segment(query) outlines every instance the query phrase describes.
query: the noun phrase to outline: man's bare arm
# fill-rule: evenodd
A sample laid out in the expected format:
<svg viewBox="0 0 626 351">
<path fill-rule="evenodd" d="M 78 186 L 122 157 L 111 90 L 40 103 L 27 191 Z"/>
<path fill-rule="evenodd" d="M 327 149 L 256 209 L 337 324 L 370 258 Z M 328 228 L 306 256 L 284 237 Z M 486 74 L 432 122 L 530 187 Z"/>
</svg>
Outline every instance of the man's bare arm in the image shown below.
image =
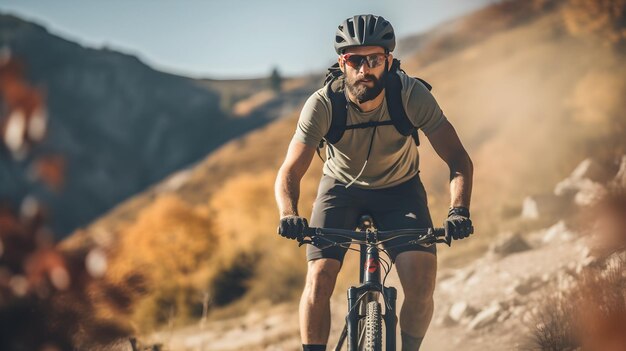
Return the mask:
<svg viewBox="0 0 626 351">
<path fill-rule="evenodd" d="M 444 121 L 438 128 L 427 136 L 436 153 L 448 164 L 450 171 L 450 179 L 451 207 L 465 207 L 469 209 L 472 188 L 473 168 L 473 164 L 469 156 L 463 146 L 454 128 L 448 121 Z"/>
<path fill-rule="evenodd" d="M 289 146 L 286 158 L 278 172 L 277 178 L 275 184 L 275 194 L 280 216 L 280 218 L 291 215 L 298 215 L 298 211 L 297 207 L 300 191 L 300 182 L 309 167 L 315 152 L 315 148 L 294 140 L 292 140 Z"/>
</svg>

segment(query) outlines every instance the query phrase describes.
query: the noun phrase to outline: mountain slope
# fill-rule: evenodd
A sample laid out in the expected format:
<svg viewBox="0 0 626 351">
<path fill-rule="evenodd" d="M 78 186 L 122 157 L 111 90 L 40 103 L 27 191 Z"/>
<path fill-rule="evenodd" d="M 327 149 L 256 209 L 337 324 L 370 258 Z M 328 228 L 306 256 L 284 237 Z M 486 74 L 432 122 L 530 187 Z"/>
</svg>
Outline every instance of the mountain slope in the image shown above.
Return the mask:
<svg viewBox="0 0 626 351">
<path fill-rule="evenodd" d="M 85 224 L 120 202 L 174 171 L 196 161 L 229 139 L 268 122 L 265 116 L 253 116 L 244 120 L 234 119 L 222 111 L 220 105 L 220 91 L 201 84 L 196 80 L 164 73 L 152 69 L 133 56 L 104 49 L 86 48 L 48 33 L 45 28 L 10 15 L 0 14 L 0 46 L 9 49 L 12 56 L 25 65 L 28 80 L 43 89 L 46 95 L 49 125 L 47 138 L 38 149 L 59 154 L 65 158 L 67 166 L 64 187 L 60 193 L 51 194 L 28 183 L 24 167 L 7 166 L 1 173 L 0 192 L 3 198 L 18 199 L 29 193 L 45 200 L 51 209 L 52 227 L 60 237 Z"/>
</svg>

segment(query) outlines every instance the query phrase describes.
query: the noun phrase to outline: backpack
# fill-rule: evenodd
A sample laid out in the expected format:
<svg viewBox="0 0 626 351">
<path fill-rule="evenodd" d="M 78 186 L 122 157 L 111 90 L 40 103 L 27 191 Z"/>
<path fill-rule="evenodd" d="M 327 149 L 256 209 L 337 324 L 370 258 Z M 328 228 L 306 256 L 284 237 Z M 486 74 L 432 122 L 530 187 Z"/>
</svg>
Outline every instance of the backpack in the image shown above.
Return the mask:
<svg viewBox="0 0 626 351">
<path fill-rule="evenodd" d="M 400 61 L 397 59 L 393 59 L 389 73 L 385 82 L 385 93 L 390 120 L 384 121 L 365 122 L 351 125 L 347 125 L 347 114 L 348 104 L 344 90 L 344 76 L 337 62 L 329 68 L 324 83 L 326 87 L 326 92 L 331 102 L 332 111 L 331 114 L 331 124 L 328 131 L 321 141 L 317 149 L 317 152 L 321 159 L 320 149 L 323 148 L 325 143 L 332 145 L 338 142 L 342 137 L 346 130 L 353 129 L 375 128 L 382 125 L 393 125 L 399 133 L 407 137 L 411 134 L 416 145 L 419 146 L 419 138 L 417 130 L 408 117 L 404 108 L 401 95 L 402 85 L 400 77 L 396 72 L 400 71 L 406 74 L 400 67 Z M 427 82 L 420 78 L 416 78 L 431 92 L 432 86 Z"/>
</svg>

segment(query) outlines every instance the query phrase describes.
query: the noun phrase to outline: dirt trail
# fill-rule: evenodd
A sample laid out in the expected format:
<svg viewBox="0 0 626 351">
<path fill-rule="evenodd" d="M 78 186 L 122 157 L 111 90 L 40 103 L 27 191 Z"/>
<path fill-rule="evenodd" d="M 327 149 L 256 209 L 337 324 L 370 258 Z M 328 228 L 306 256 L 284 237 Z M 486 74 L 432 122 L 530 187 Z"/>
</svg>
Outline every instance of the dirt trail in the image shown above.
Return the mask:
<svg viewBox="0 0 626 351">
<path fill-rule="evenodd" d="M 490 252 L 461 269 L 440 268 L 435 295 L 435 313 L 422 350 L 448 351 L 461 349 L 471 351 L 516 349 L 529 330 L 530 316 L 528 309 L 555 287 L 561 285 L 589 256 L 585 238 L 578 238 L 560 224 L 528 235 L 526 239 L 532 249 L 502 257 Z M 194 326 L 153 335 L 150 341 L 162 343 L 171 351 L 192 351 L 209 350 L 213 351 L 254 350 L 300 350 L 297 303 L 285 303 L 271 308 L 263 313 L 252 311 L 242 316 L 226 320 L 208 323 L 203 329 Z M 345 315 L 345 291 L 336 291 L 333 297 L 333 319 L 329 344 L 334 345 L 342 328 Z M 469 307 L 460 322 L 453 322 L 449 316 L 450 307 L 456 303 L 466 303 Z M 403 298 L 395 268 L 387 280 L 387 285 L 395 286 L 399 289 L 398 307 Z M 555 239 L 547 243 L 543 240 L 550 231 L 558 233 Z M 481 324 L 475 321 L 481 313 L 486 316 Z"/>
</svg>

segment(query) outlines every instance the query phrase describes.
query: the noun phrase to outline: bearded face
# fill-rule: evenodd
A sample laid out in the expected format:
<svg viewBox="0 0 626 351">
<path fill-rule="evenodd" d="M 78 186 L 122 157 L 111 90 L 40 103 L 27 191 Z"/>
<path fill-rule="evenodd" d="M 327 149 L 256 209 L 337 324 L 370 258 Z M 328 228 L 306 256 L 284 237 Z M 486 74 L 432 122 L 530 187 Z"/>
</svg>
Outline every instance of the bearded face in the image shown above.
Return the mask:
<svg viewBox="0 0 626 351">
<path fill-rule="evenodd" d="M 363 103 L 374 99 L 381 93 L 384 87 L 384 82 L 387 72 L 383 71 L 378 78 L 372 73 L 363 74 L 354 70 L 345 75 L 345 86 L 352 95 L 355 96 L 359 103 Z"/>
</svg>

